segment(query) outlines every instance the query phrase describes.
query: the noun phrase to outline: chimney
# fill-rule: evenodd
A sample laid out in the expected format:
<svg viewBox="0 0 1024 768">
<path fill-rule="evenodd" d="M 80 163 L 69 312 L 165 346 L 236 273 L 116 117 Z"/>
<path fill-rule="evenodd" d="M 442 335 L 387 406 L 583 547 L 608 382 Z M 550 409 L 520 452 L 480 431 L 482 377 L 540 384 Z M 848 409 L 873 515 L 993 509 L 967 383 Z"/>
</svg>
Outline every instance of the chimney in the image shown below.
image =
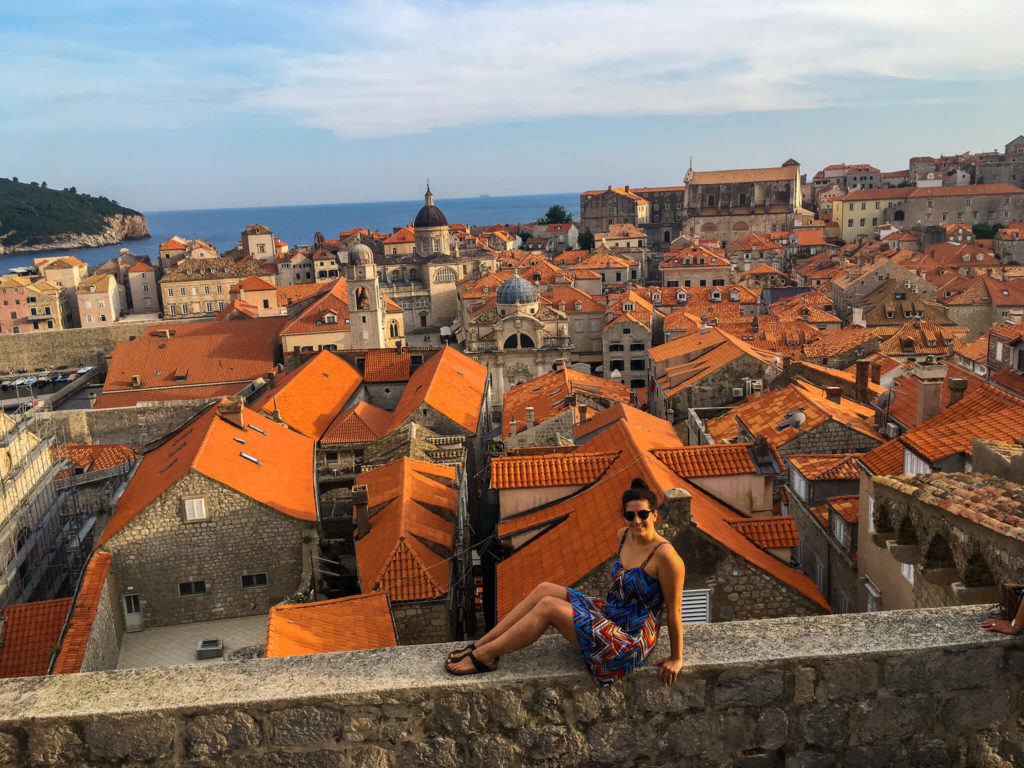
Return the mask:
<svg viewBox="0 0 1024 768">
<path fill-rule="evenodd" d="M 871 362 L 867 360 L 858 360 L 856 363 L 856 372 L 855 399 L 861 403 L 868 403 L 870 400 L 870 386 Z"/>
<path fill-rule="evenodd" d="M 789 368 L 792 362 L 791 357 L 787 356 L 782 356 L 782 372 L 785 373 Z"/>
<path fill-rule="evenodd" d="M 587 421 L 588 415 L 588 405 L 585 403 L 581 403 L 578 405 L 579 421 L 580 425 L 581 424 Z"/>
<path fill-rule="evenodd" d="M 675 412 L 673 408 L 669 407 L 666 412 L 666 419 L 670 425 L 675 423 Z"/>
<path fill-rule="evenodd" d="M 881 362 L 872 362 L 870 365 L 870 381 L 876 384 L 880 384 L 881 370 Z"/>
<path fill-rule="evenodd" d="M 273 399 L 273 417 L 278 423 L 283 423 L 280 411 L 279 411 L 275 396 Z"/>
<path fill-rule="evenodd" d="M 666 490 L 664 499 L 664 503 L 667 508 L 667 515 L 670 521 L 675 525 L 679 527 L 690 525 L 691 519 L 691 496 L 686 490 L 678 488 L 671 488 Z"/>
<path fill-rule="evenodd" d="M 826 399 L 832 402 L 837 403 L 841 402 L 842 388 L 838 386 L 826 386 L 824 389 Z"/>
<path fill-rule="evenodd" d="M 921 423 L 938 413 L 941 407 L 941 397 L 942 383 L 945 377 L 946 369 L 945 365 L 936 363 L 934 357 L 929 354 L 923 362 L 914 364 L 914 375 L 918 381 L 917 424 Z"/>
<path fill-rule="evenodd" d="M 534 424 L 534 406 L 527 406 L 525 409 L 525 417 L 527 429 L 533 428 Z"/>
<path fill-rule="evenodd" d="M 367 486 L 363 485 L 353 486 L 352 492 L 354 508 L 354 513 L 356 530 L 359 538 L 365 537 L 370 531 L 368 507 L 368 493 Z"/>
<path fill-rule="evenodd" d="M 952 405 L 959 401 L 963 398 L 968 385 L 967 379 L 959 377 L 953 377 L 948 380 L 948 385 L 950 392 L 949 405 Z"/>
<path fill-rule="evenodd" d="M 217 405 L 219 417 L 241 429 L 245 428 L 243 413 L 243 398 L 239 396 L 238 397 L 226 398 Z"/>
<path fill-rule="evenodd" d="M 753 450 L 755 458 L 759 463 L 771 463 L 773 459 L 771 449 L 766 437 L 762 434 L 758 434 L 753 441 Z"/>
<path fill-rule="evenodd" d="M 402 352 L 402 341 L 403 340 L 399 339 L 395 341 L 395 348 L 396 354 L 401 354 Z"/>
<path fill-rule="evenodd" d="M 510 423 L 510 437 L 515 438 L 517 434 L 518 428 L 517 421 L 513 419 Z"/>
</svg>

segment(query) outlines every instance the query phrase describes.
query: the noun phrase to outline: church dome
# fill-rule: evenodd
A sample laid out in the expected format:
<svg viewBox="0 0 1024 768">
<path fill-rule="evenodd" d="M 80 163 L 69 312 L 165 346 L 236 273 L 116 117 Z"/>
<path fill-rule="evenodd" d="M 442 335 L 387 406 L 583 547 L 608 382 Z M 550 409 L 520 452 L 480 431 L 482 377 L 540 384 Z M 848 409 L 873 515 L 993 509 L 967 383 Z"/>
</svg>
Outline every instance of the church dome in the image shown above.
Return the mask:
<svg viewBox="0 0 1024 768">
<path fill-rule="evenodd" d="M 349 265 L 372 265 L 374 260 L 372 250 L 366 245 L 360 242 L 354 245 L 348 252 Z"/>
<path fill-rule="evenodd" d="M 535 287 L 526 280 L 518 275 L 514 275 L 503 283 L 497 290 L 497 303 L 504 305 L 512 305 L 518 303 L 524 304 L 536 302 L 537 298 Z"/>
<path fill-rule="evenodd" d="M 416 217 L 414 223 L 414 228 L 429 227 L 447 226 L 448 222 L 444 214 L 439 208 L 434 205 L 434 198 L 428 186 L 425 196 L 425 205 L 421 208 Z"/>
</svg>

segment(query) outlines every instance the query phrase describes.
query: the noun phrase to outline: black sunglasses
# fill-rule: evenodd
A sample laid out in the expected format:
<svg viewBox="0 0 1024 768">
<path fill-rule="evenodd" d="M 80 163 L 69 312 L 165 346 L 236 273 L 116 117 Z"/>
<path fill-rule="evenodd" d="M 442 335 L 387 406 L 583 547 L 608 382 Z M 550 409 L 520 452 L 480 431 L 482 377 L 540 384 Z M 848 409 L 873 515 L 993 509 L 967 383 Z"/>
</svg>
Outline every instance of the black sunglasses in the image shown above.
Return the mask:
<svg viewBox="0 0 1024 768">
<path fill-rule="evenodd" d="M 634 517 L 639 517 L 640 520 L 647 520 L 654 510 L 645 509 L 637 512 L 626 510 L 622 512 L 622 514 L 626 521 L 630 522 L 634 521 Z"/>
</svg>

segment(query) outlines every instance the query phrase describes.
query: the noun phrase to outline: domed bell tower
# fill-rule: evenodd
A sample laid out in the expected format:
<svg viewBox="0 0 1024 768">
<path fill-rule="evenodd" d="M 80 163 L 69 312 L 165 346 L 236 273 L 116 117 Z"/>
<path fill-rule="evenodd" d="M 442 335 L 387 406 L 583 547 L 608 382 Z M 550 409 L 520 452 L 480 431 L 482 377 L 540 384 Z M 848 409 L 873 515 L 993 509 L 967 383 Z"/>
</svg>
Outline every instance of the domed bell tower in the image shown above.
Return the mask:
<svg viewBox="0 0 1024 768">
<path fill-rule="evenodd" d="M 448 223 L 444 214 L 434 203 L 434 197 L 428 184 L 424 198 L 425 203 L 416 216 L 414 223 L 415 250 L 421 257 L 434 253 L 450 254 L 450 235 Z"/>
<path fill-rule="evenodd" d="M 352 348 L 383 348 L 385 344 L 385 300 L 379 289 L 379 283 L 372 250 L 363 243 L 358 243 L 349 250 L 346 272 L 349 307 L 350 331 L 350 343 Z"/>
</svg>

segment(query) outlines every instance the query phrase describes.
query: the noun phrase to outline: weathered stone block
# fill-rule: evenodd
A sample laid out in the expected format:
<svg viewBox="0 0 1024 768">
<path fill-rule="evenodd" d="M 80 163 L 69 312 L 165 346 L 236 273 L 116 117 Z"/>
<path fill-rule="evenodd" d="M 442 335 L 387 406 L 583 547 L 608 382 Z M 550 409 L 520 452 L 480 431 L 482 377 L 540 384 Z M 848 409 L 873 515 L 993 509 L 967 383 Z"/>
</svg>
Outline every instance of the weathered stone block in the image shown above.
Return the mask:
<svg viewBox="0 0 1024 768">
<path fill-rule="evenodd" d="M 877 662 L 854 659 L 844 659 L 825 663 L 822 667 L 822 680 L 827 698 L 832 701 L 841 700 L 858 700 L 877 691 L 879 671 Z"/>
<path fill-rule="evenodd" d="M 892 747 L 885 745 L 877 745 L 873 746 L 861 746 L 850 749 L 846 754 L 842 764 L 843 768 L 888 768 L 892 762 Z"/>
<path fill-rule="evenodd" d="M 467 731 L 480 732 L 486 729 L 487 717 L 486 709 L 483 702 L 478 694 L 458 692 L 439 697 L 435 704 L 435 715 L 438 721 L 441 731 L 456 735 L 466 733 Z"/>
<path fill-rule="evenodd" d="M 274 712 L 271 716 L 272 738 L 273 744 L 286 745 L 308 745 L 335 740 L 339 730 L 339 713 L 335 710 L 312 707 L 299 707 Z"/>
<path fill-rule="evenodd" d="M 533 709 L 536 716 L 543 721 L 554 723 L 560 723 L 564 722 L 564 718 L 561 707 L 563 697 L 559 692 L 552 688 L 544 688 L 537 692 L 534 698 L 533 705 Z"/>
<path fill-rule="evenodd" d="M 741 712 L 728 712 L 721 717 L 720 734 L 719 740 L 722 748 L 726 753 L 735 753 L 761 746 L 756 722 L 753 717 Z"/>
<path fill-rule="evenodd" d="M 462 762 L 459 756 L 455 740 L 445 737 L 427 738 L 420 742 L 406 744 L 399 764 L 403 766 L 429 768 L 457 768 Z"/>
<path fill-rule="evenodd" d="M 804 711 L 800 717 L 800 735 L 808 745 L 834 750 L 844 745 L 849 736 L 848 716 L 846 707 L 838 705 L 814 706 Z"/>
<path fill-rule="evenodd" d="M 786 758 L 786 768 L 834 768 L 837 763 L 837 756 L 834 754 L 810 751 L 802 751 L 790 756 Z"/>
<path fill-rule="evenodd" d="M 573 764 L 586 761 L 589 752 L 587 743 L 579 732 L 570 727 L 549 725 L 539 728 L 533 732 L 528 756 L 536 760 L 557 760 L 566 764 Z"/>
<path fill-rule="evenodd" d="M 248 754 L 228 753 L 211 762 L 209 758 L 200 758 L 192 765 L 213 768 L 282 768 L 354 768 L 353 756 L 344 752 L 322 749 L 310 751 L 282 751 L 274 750 L 258 754 Z"/>
<path fill-rule="evenodd" d="M 942 741 L 937 739 L 929 739 L 910 743 L 904 746 L 904 758 L 908 768 L 948 768 L 952 767 L 952 761 L 949 746 Z"/>
<path fill-rule="evenodd" d="M 94 759 L 107 760 L 152 760 L 170 755 L 177 728 L 175 722 L 166 716 L 156 715 L 145 716 L 111 717 L 91 721 L 84 726 L 84 736 L 89 753 Z"/>
<path fill-rule="evenodd" d="M 904 656 L 885 660 L 885 683 L 888 688 L 902 692 L 918 692 L 952 690 L 990 686 L 997 680 L 1001 672 L 1003 660 L 1003 650 L 999 646 L 968 649 L 956 654 L 941 652 L 922 652 L 910 657 Z"/>
<path fill-rule="evenodd" d="M 0 765 L 13 764 L 17 762 L 20 750 L 20 744 L 17 736 L 10 733 L 0 732 Z"/>
<path fill-rule="evenodd" d="M 690 757 L 703 754 L 709 751 L 718 740 L 718 723 L 712 723 L 708 716 L 699 715 L 677 717 L 671 721 L 671 726 L 667 728 L 667 741 L 670 751 L 675 755 Z"/>
<path fill-rule="evenodd" d="M 776 749 L 780 747 L 787 741 L 789 720 L 785 711 L 776 707 L 765 709 L 758 717 L 757 726 L 760 741 L 760 745 L 766 749 Z"/>
<path fill-rule="evenodd" d="M 773 703 L 781 697 L 784 688 L 782 671 L 775 669 L 762 670 L 754 668 L 727 670 L 719 676 L 712 690 L 712 699 L 715 707 L 723 708 L 748 707 L 760 707 Z"/>
<path fill-rule="evenodd" d="M 625 716 L 625 694 L 622 686 L 612 686 L 599 688 L 590 683 L 582 683 L 573 688 L 573 701 L 577 719 L 584 724 L 597 720 L 610 720 Z M 650 696 L 656 695 L 649 689 L 645 689 L 646 696 L 639 698 L 636 705 L 643 711 L 651 711 L 648 704 Z M 664 701 L 668 701 L 667 694 Z"/>
<path fill-rule="evenodd" d="M 1007 719 L 1013 711 L 1013 703 L 1008 692 L 1004 691 L 983 689 L 976 691 L 957 692 L 942 706 L 940 719 L 947 728 L 969 732 L 980 730 L 1001 723 Z"/>
<path fill-rule="evenodd" d="M 881 696 L 876 699 L 859 704 L 854 712 L 855 728 L 862 743 L 885 742 L 904 737 L 918 734 L 923 724 L 933 722 L 937 714 L 938 705 L 932 698 L 923 696 L 909 696 L 896 698 L 889 696 Z"/>
<path fill-rule="evenodd" d="M 814 700 L 815 691 L 816 671 L 810 667 L 797 667 L 793 673 L 794 686 L 793 703 L 798 705 L 808 703 Z"/>
<path fill-rule="evenodd" d="M 352 761 L 354 768 L 392 768 L 393 764 L 391 752 L 383 748 L 374 746 L 368 746 L 360 749 L 356 752 Z"/>
<path fill-rule="evenodd" d="M 488 699 L 489 704 L 488 708 L 491 714 L 491 720 L 496 726 L 514 730 L 521 728 L 528 721 L 528 714 L 523 704 L 523 696 L 518 690 L 500 689 L 489 694 Z"/>
<path fill-rule="evenodd" d="M 30 728 L 28 734 L 28 754 L 31 763 L 37 765 L 67 765 L 73 763 L 81 758 L 84 751 L 84 746 L 80 737 L 70 725 L 63 723 L 59 723 L 55 725 L 37 725 Z"/>
<path fill-rule="evenodd" d="M 487 766 L 504 766 L 517 765 L 522 762 L 523 752 L 522 746 L 512 739 L 496 734 L 487 734 L 470 738 L 469 745 L 470 763 L 474 765 Z"/>
<path fill-rule="evenodd" d="M 201 715 L 189 720 L 185 728 L 186 747 L 190 755 L 212 755 L 219 754 L 231 749 L 254 746 L 260 742 L 262 734 L 259 726 L 253 718 L 242 712 L 232 712 L 225 714 Z"/>
</svg>

